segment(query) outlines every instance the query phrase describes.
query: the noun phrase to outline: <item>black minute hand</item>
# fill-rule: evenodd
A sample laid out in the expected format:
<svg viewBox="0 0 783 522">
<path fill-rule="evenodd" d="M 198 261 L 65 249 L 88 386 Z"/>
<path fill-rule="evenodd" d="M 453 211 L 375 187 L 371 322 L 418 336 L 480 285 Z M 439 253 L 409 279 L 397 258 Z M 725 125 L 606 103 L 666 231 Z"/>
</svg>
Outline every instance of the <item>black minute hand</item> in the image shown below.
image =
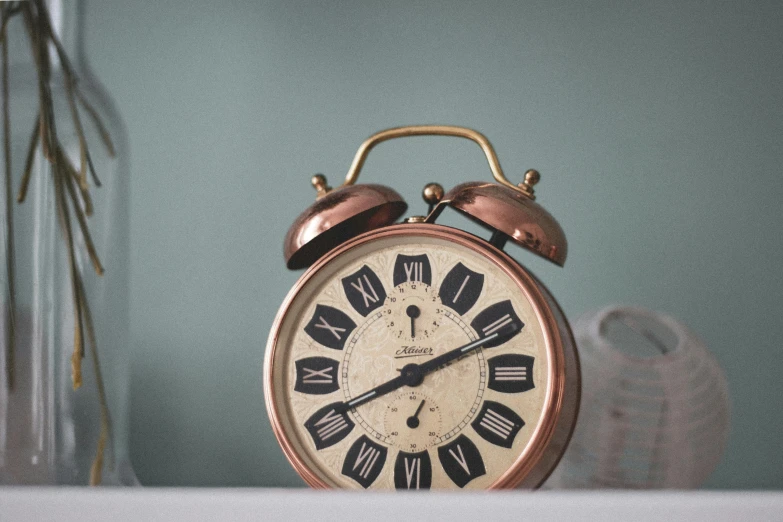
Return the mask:
<svg viewBox="0 0 783 522">
<path fill-rule="evenodd" d="M 501 330 L 490 335 L 444 353 L 422 364 L 418 368 L 422 375 L 426 375 L 459 358 L 473 351 L 487 343 L 495 339 L 501 335 Z"/>
<path fill-rule="evenodd" d="M 356 407 L 376 398 L 389 393 L 398 389 L 406 384 L 408 380 L 403 373 L 400 375 L 353 399 L 338 405 L 335 408 L 335 412 L 340 413 Z M 407 366 L 402 370 L 404 371 Z"/>
<path fill-rule="evenodd" d="M 402 367 L 400 375 L 368 391 L 349 401 L 336 405 L 335 412 L 340 413 L 359 406 L 379 397 L 405 386 L 415 387 L 421 384 L 425 375 L 429 374 L 450 362 L 465 355 L 502 335 L 503 329 L 490 335 L 471 342 L 440 355 L 421 365 L 412 363 Z"/>
</svg>

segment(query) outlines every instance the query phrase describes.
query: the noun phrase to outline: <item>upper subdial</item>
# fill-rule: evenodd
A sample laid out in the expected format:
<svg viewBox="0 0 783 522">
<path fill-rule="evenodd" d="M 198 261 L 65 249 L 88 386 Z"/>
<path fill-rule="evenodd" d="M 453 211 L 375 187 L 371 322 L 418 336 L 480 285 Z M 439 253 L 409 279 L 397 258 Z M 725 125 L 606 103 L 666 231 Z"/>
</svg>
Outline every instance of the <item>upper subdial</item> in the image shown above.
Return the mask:
<svg viewBox="0 0 783 522">
<path fill-rule="evenodd" d="M 440 298 L 431 286 L 418 281 L 408 281 L 400 284 L 391 291 L 384 304 L 383 313 L 386 324 L 394 336 L 407 341 L 420 341 L 430 338 L 440 325 L 444 311 L 440 305 Z"/>
</svg>

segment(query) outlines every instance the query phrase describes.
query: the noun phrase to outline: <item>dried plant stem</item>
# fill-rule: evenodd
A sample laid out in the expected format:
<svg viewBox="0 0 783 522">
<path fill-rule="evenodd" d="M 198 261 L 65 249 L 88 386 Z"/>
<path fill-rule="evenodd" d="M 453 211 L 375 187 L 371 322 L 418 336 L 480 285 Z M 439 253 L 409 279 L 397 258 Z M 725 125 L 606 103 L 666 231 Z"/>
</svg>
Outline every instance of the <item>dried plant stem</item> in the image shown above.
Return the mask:
<svg viewBox="0 0 783 522">
<path fill-rule="evenodd" d="M 104 271 L 87 225 L 87 218 L 93 211 L 87 176 L 88 169 L 95 186 L 101 185 L 93 164 L 79 112 L 79 105 L 84 108 L 97 129 L 110 156 L 115 156 L 114 145 L 97 112 L 80 91 L 77 77 L 66 53 L 51 26 L 49 14 L 43 0 L 32 0 L 28 2 L 8 2 L 0 7 L 1 20 L 3 117 L 6 191 L 7 261 L 11 317 L 10 342 L 6 342 L 6 360 L 11 362 L 7 380 L 10 385 L 13 381 L 13 363 L 14 265 L 12 209 L 11 158 L 6 25 L 13 14 L 21 13 L 29 38 L 37 70 L 39 110 L 29 142 L 29 147 L 17 199 L 20 204 L 25 200 L 33 168 L 35 154 L 38 149 L 51 166 L 58 218 L 66 248 L 73 296 L 74 320 L 74 342 L 71 360 L 72 379 L 74 390 L 82 386 L 82 360 L 85 356 L 85 332 L 95 378 L 100 409 L 100 431 L 95 455 L 90 472 L 90 485 L 101 484 L 105 451 L 111 440 L 111 425 L 107 398 L 99 361 L 96 337 L 77 256 L 75 232 L 72 222 L 71 211 L 75 216 L 86 251 L 97 274 L 102 275 Z M 79 170 L 75 168 L 59 140 L 55 124 L 54 103 L 51 88 L 51 59 L 48 52 L 50 43 L 54 47 L 61 66 L 65 90 L 74 130 L 79 140 Z"/>
<path fill-rule="evenodd" d="M 97 112 L 89 102 L 79 90 L 77 90 L 76 94 L 79 101 L 85 109 L 92 120 L 98 131 L 110 157 L 114 157 L 116 154 L 113 142 L 110 135 Z M 97 186 L 101 186 L 99 180 L 95 177 L 94 182 Z"/>
<path fill-rule="evenodd" d="M 89 232 L 84 214 L 78 211 L 74 211 L 81 230 L 85 245 L 95 270 L 98 275 L 103 275 L 104 271 Z M 68 190 L 69 195 L 74 209 L 79 209 L 79 202 L 75 191 L 72 185 L 73 176 L 64 176 L 66 177 L 62 180 Z M 57 154 L 60 162 L 64 168 L 73 172 L 73 168 L 62 149 L 58 148 Z"/>
<path fill-rule="evenodd" d="M 11 174 L 12 169 L 10 123 L 8 69 L 8 54 L 7 25 L 9 18 L 8 8 L 4 7 L 2 11 L 0 33 L 2 41 L 2 89 L 4 150 L 5 170 L 6 236 L 6 258 L 8 302 L 7 319 L 5 346 L 5 357 L 6 379 L 8 389 L 13 389 L 15 374 L 16 320 L 15 257 L 13 215 Z"/>
<path fill-rule="evenodd" d="M 31 136 L 26 160 L 19 191 L 16 202 L 21 203 L 25 200 L 30 179 L 35 156 L 35 151 L 37 150 L 40 134 L 40 124 L 41 120 L 39 115 L 36 115 L 34 128 Z"/>
<path fill-rule="evenodd" d="M 86 294 L 81 281 L 79 281 L 82 304 L 84 315 L 84 322 L 87 333 L 87 339 L 95 377 L 100 407 L 100 432 L 95 455 L 90 473 L 90 485 L 100 485 L 102 477 L 102 471 L 105 449 L 111 435 L 111 423 L 104 383 L 101 370 L 91 313 L 86 298 Z"/>
<path fill-rule="evenodd" d="M 74 348 L 71 360 L 73 388 L 77 389 L 82 385 L 81 367 L 81 360 L 84 355 L 84 340 L 82 334 L 83 315 L 82 306 L 82 299 L 80 295 L 81 285 L 80 276 L 75 251 L 71 223 L 64 192 L 65 176 L 60 165 L 56 163 L 53 167 L 53 175 L 55 187 L 56 203 L 61 227 L 63 234 L 66 239 L 69 267 L 71 274 L 71 278 L 74 308 Z"/>
<path fill-rule="evenodd" d="M 40 23 L 36 23 L 40 16 L 36 17 L 32 9 L 33 2 L 24 2 L 21 7 L 30 40 L 34 59 L 36 63 L 38 75 L 38 89 L 40 110 L 39 114 L 40 120 L 39 126 L 41 151 L 46 159 L 54 164 L 53 149 L 53 144 L 55 140 L 55 133 L 50 81 L 50 64 L 46 40 L 40 29 Z M 38 2 L 34 2 L 36 9 L 40 7 Z"/>
</svg>

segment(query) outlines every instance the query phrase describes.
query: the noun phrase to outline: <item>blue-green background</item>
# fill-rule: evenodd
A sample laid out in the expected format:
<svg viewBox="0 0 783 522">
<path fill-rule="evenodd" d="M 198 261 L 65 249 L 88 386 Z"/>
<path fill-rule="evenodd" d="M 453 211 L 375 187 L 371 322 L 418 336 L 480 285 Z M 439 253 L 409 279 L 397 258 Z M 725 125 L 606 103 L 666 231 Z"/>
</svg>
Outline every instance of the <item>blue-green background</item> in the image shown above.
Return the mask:
<svg viewBox="0 0 783 522">
<path fill-rule="evenodd" d="M 291 220 L 314 199 L 308 177 L 322 171 L 337 185 L 361 140 L 381 128 L 413 123 L 447 123 L 474 127 L 490 137 L 509 176 L 518 179 L 531 166 L 543 172 L 538 199 L 559 219 L 570 241 L 566 268 L 550 267 L 515 246 L 508 249 L 548 284 L 570 317 L 609 303 L 635 304 L 671 313 L 700 333 L 726 371 L 732 400 L 732 430 L 724 460 L 707 485 L 724 488 L 783 488 L 781 385 L 783 322 L 781 199 L 783 188 L 783 5 L 779 1 L 525 2 L 397 1 L 306 2 L 210 1 L 123 2 L 116 0 L 87 5 L 86 40 L 90 63 L 113 96 L 128 126 L 132 148 L 131 283 L 132 380 L 131 453 L 140 480 L 147 485 L 301 486 L 274 440 L 263 404 L 261 370 L 264 345 L 276 309 L 299 274 L 285 270 L 281 242 Z M 372 152 L 361 179 L 393 185 L 420 214 L 419 192 L 425 180 L 450 185 L 489 176 L 479 149 L 462 139 L 420 138 L 387 143 Z"/>
</svg>

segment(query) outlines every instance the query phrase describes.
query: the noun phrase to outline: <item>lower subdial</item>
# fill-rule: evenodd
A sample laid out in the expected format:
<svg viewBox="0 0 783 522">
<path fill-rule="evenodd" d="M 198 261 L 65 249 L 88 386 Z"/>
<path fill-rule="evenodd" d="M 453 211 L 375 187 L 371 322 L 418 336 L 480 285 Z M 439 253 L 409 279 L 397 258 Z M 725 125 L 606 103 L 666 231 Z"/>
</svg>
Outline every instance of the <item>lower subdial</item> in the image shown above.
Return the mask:
<svg viewBox="0 0 783 522">
<path fill-rule="evenodd" d="M 419 341 L 429 339 L 439 326 L 442 319 L 443 311 L 441 307 L 440 299 L 431 286 L 420 282 L 411 281 L 400 284 L 391 291 L 384 304 L 383 312 L 386 323 L 393 335 L 401 339 L 409 341 Z"/>
<path fill-rule="evenodd" d="M 411 452 L 421 451 L 432 446 L 441 435 L 441 413 L 439 407 L 431 398 L 417 391 L 406 391 L 396 395 L 387 407 L 384 419 L 384 428 L 387 436 L 391 443 L 402 451 Z"/>
</svg>

